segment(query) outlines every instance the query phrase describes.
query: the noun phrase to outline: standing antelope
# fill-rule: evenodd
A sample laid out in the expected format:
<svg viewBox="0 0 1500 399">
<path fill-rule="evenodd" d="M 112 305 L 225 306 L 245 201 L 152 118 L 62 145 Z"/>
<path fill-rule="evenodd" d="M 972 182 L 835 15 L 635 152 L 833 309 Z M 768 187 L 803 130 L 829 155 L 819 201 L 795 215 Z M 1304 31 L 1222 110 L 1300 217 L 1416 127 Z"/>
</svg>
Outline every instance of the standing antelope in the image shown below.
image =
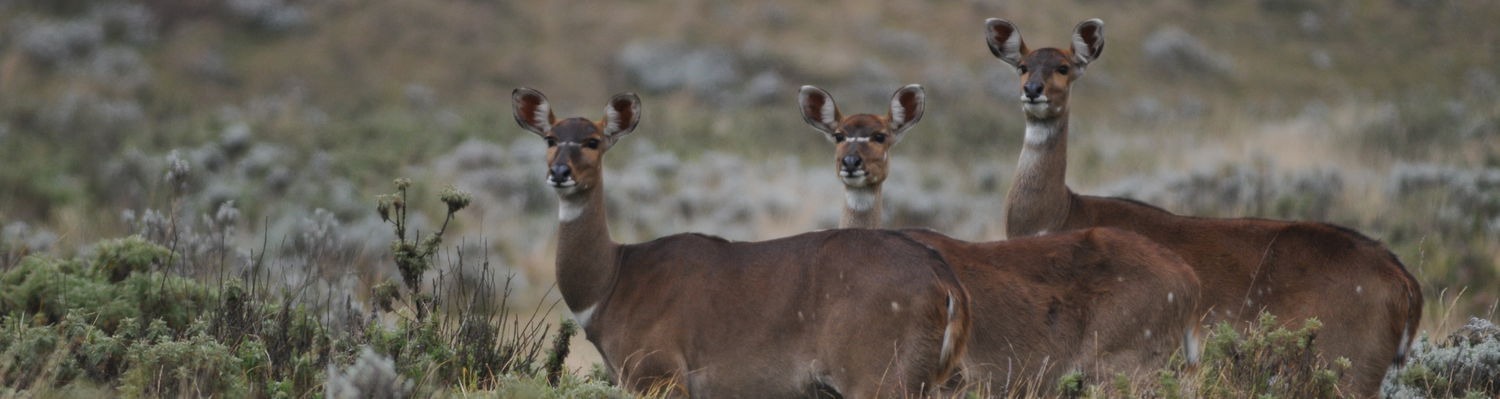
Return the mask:
<svg viewBox="0 0 1500 399">
<path fill-rule="evenodd" d="M 829 230 L 762 242 L 734 242 L 698 234 L 672 235 L 641 244 L 618 245 L 609 238 L 603 191 L 603 155 L 622 137 L 633 131 L 641 115 L 639 100 L 633 93 L 613 96 L 600 123 L 578 117 L 557 121 L 543 93 L 522 87 L 513 93 L 515 119 L 524 128 L 547 140 L 547 183 L 556 189 L 560 202 L 556 270 L 558 286 L 566 304 L 620 384 L 640 392 L 667 387 L 674 393 L 697 397 L 780 397 L 832 395 L 844 397 L 919 396 L 948 379 L 965 347 L 969 329 L 968 298 L 938 253 L 896 232 L 865 230 Z"/>
<path fill-rule="evenodd" d="M 1289 324 L 1314 317 L 1325 323 L 1314 345 L 1331 359 L 1345 357 L 1355 365 L 1344 382 L 1358 395 L 1372 396 L 1391 362 L 1401 363 L 1417 326 L 1423 302 L 1419 285 L 1394 255 L 1379 242 L 1332 224 L 1254 219 L 1217 219 L 1180 216 L 1136 201 L 1074 194 L 1065 184 L 1069 88 L 1104 49 L 1103 22 L 1092 18 L 1076 26 L 1068 49 L 1028 49 L 1015 25 L 1000 19 L 988 19 L 985 24 L 988 46 L 995 56 L 1018 70 L 1022 84 L 1020 98 L 1027 125 L 1016 177 L 1006 199 L 1007 236 L 1023 237 L 1097 226 L 1117 227 L 1139 233 L 1175 251 L 1196 270 L 1208 294 L 1199 306 L 1210 322 L 1229 321 L 1241 326 L 1254 320 L 1260 311 L 1268 311 Z"/>
<path fill-rule="evenodd" d="M 936 249 L 945 257 L 969 292 L 975 322 L 963 373 L 965 383 L 983 385 L 1002 393 L 1035 381 L 1049 385 L 1063 373 L 1079 369 L 1094 377 L 1109 377 L 1119 372 L 1132 374 L 1161 367 L 1175 350 L 1185 345 L 1189 360 L 1195 360 L 1198 321 L 1195 310 L 1200 285 L 1191 268 L 1174 253 L 1136 234 L 1109 228 L 1098 228 L 1042 237 L 980 243 L 957 240 L 929 230 L 903 230 L 905 234 Z M 804 120 L 835 143 L 835 164 L 847 195 L 841 227 L 878 228 L 880 223 L 880 188 L 888 173 L 889 151 L 921 119 L 925 109 L 925 93 L 919 85 L 907 85 L 893 94 L 888 115 L 861 114 L 843 117 L 830 94 L 814 86 L 803 86 L 799 99 Z"/>
</svg>

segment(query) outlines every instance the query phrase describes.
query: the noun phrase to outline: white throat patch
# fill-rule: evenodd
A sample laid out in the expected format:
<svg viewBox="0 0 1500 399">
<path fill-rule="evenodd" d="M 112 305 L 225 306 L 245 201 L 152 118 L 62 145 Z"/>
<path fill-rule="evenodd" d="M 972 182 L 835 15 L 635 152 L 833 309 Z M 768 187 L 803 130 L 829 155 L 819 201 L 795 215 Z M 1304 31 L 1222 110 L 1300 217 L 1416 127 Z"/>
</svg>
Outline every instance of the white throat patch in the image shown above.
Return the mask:
<svg viewBox="0 0 1500 399">
<path fill-rule="evenodd" d="M 846 205 L 850 210 L 863 212 L 871 210 L 874 206 L 876 201 L 876 194 L 873 190 L 863 189 L 846 189 Z"/>
<path fill-rule="evenodd" d="M 564 198 L 559 203 L 559 220 L 562 222 L 569 222 L 578 218 L 583 212 L 587 205 L 587 200 L 575 200 Z"/>
<path fill-rule="evenodd" d="M 588 307 L 580 311 L 572 312 L 573 317 L 580 327 L 586 327 L 591 320 L 592 315 L 596 308 L 597 304 Z"/>
<path fill-rule="evenodd" d="M 1044 144 L 1053 138 L 1056 134 L 1058 130 L 1058 124 L 1055 122 L 1037 122 L 1027 121 L 1025 129 L 1025 144 Z"/>
</svg>

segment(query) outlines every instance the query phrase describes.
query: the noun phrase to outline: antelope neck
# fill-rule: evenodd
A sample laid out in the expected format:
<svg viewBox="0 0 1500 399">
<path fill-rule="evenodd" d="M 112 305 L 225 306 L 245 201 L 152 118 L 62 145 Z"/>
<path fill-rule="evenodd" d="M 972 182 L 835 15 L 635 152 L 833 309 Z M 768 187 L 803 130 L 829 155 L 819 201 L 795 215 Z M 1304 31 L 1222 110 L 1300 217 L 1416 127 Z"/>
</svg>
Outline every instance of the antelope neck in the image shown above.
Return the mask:
<svg viewBox="0 0 1500 399">
<path fill-rule="evenodd" d="M 861 187 L 852 187 L 846 186 L 846 199 L 840 227 L 845 228 L 879 228 L 881 223 L 882 190 L 880 184 Z"/>
<path fill-rule="evenodd" d="M 1042 234 L 1046 232 L 1059 230 L 1067 219 L 1070 206 L 1070 193 L 1065 184 L 1068 115 L 1064 113 L 1055 118 L 1045 119 L 1026 118 L 1025 140 L 1019 159 L 1016 174 L 1007 197 L 1006 210 L 1007 237 L 1014 238 Z"/>
<path fill-rule="evenodd" d="M 619 245 L 610 239 L 603 196 L 603 187 L 601 183 L 584 192 L 560 197 L 560 219 L 557 239 L 556 274 L 557 284 L 566 304 L 573 313 L 584 315 L 592 312 L 609 295 L 615 279 Z M 578 320 L 581 326 L 587 327 L 589 320 Z"/>
</svg>

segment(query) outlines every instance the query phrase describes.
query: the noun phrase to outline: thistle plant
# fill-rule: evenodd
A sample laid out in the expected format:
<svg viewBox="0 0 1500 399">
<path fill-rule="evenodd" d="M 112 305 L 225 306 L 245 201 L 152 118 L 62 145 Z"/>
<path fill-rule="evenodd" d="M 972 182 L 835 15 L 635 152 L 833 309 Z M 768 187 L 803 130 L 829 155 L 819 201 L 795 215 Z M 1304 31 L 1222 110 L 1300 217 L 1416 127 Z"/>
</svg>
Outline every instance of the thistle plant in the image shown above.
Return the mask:
<svg viewBox="0 0 1500 399">
<path fill-rule="evenodd" d="M 396 238 L 391 244 L 392 253 L 404 283 L 411 292 L 410 298 L 416 306 L 418 320 L 425 318 L 433 297 L 420 291 L 420 277 L 433 266 L 434 258 L 440 247 L 443 235 L 456 213 L 469 205 L 472 197 L 467 193 L 450 186 L 440 191 L 439 199 L 446 204 L 447 213 L 439 229 L 424 236 L 417 232 L 408 239 L 408 193 L 412 182 L 405 178 L 397 178 L 392 183 L 398 188 L 396 192 L 377 196 L 377 205 L 376 210 L 382 221 L 393 225 Z M 377 298 L 381 298 L 382 308 L 388 308 L 389 300 L 399 296 L 387 285 Z"/>
</svg>

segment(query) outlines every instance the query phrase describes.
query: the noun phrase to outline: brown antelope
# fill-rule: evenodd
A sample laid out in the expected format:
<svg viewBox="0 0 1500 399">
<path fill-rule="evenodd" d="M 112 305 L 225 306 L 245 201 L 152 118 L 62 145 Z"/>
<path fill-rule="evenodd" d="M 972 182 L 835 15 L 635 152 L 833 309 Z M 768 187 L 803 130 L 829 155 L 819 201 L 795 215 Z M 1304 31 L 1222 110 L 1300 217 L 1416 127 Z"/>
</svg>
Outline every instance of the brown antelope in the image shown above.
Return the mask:
<svg viewBox="0 0 1500 399">
<path fill-rule="evenodd" d="M 1184 345 L 1189 359 L 1195 361 L 1199 283 L 1193 270 L 1174 253 L 1136 234 L 1107 227 L 1041 237 L 980 243 L 957 240 L 929 230 L 908 229 L 902 232 L 940 251 L 969 291 L 975 327 L 964 364 L 963 381 L 1007 393 L 1032 381 L 1049 385 L 1064 372 L 1081 370 L 1096 378 L 1152 370 L 1164 365 L 1173 352 Z M 861 114 L 844 117 L 827 91 L 804 85 L 798 97 L 804 119 L 836 145 L 834 165 L 845 187 L 847 199 L 841 227 L 879 228 L 881 185 L 888 173 L 889 151 L 922 117 L 925 107 L 925 93 L 919 85 L 907 85 L 893 94 L 888 115 Z"/>
<path fill-rule="evenodd" d="M 603 155 L 621 138 L 633 131 L 641 117 L 639 99 L 633 94 L 620 94 L 609 100 L 602 122 L 580 118 L 556 120 L 543 93 L 523 87 L 513 92 L 515 118 L 521 126 L 547 140 L 547 183 L 556 189 L 560 202 L 556 278 L 565 303 L 620 385 L 639 391 L 668 388 L 674 393 L 697 397 L 783 397 L 832 395 L 840 397 L 918 396 L 947 380 L 958 364 L 968 338 L 968 298 L 938 253 L 896 232 L 857 229 L 822 231 L 762 242 L 734 242 L 699 234 L 678 234 L 639 244 L 617 244 L 609 237 L 603 191 Z"/>
<path fill-rule="evenodd" d="M 1103 22 L 1097 19 L 1085 20 L 1075 28 L 1069 48 L 1029 49 L 1014 24 L 1000 19 L 988 19 L 985 24 L 988 46 L 995 56 L 1018 70 L 1022 84 L 1020 97 L 1027 127 L 1016 176 L 1007 197 L 1006 235 L 1017 238 L 1098 226 L 1116 227 L 1139 233 L 1175 251 L 1196 270 L 1208 294 L 1199 305 L 1209 322 L 1228 321 L 1242 326 L 1254 320 L 1261 311 L 1268 311 L 1284 322 L 1300 324 L 1303 319 L 1316 318 L 1325 323 L 1315 344 L 1328 359 L 1349 358 L 1354 367 L 1344 381 L 1354 394 L 1372 396 L 1391 362 L 1401 363 L 1418 323 L 1423 301 L 1418 283 L 1391 252 L 1380 243 L 1353 231 L 1331 224 L 1253 219 L 1222 219 L 1179 216 L 1162 209 L 1128 199 L 1076 195 L 1065 184 L 1069 88 L 1104 49 Z"/>
</svg>

